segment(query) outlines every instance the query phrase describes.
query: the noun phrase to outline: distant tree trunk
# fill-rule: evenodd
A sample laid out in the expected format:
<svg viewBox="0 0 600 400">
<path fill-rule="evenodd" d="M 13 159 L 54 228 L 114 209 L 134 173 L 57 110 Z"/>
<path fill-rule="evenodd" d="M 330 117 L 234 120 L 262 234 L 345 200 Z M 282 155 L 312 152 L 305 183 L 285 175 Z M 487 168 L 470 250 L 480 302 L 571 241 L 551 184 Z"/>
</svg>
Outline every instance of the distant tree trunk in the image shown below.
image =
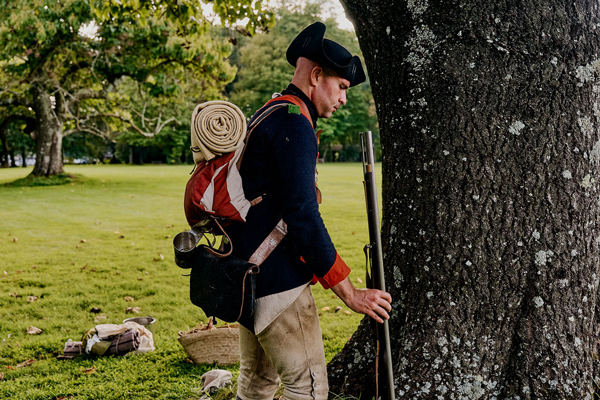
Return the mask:
<svg viewBox="0 0 600 400">
<path fill-rule="evenodd" d="M 369 72 L 380 125 L 383 156 L 383 236 L 386 277 L 394 302 L 391 324 L 397 399 L 591 399 L 599 376 L 594 364 L 600 332 L 597 316 L 600 256 L 598 183 L 600 156 L 600 14 L 597 2 L 591 0 L 502 2 L 487 0 L 448 2 L 420 0 L 396 1 L 392 7 L 387 1 L 342 0 L 355 27 Z M 343 350 L 330 364 L 330 383 L 333 393 L 346 392 L 369 400 L 373 394 L 373 351 L 368 324 L 364 321 Z"/>
<path fill-rule="evenodd" d="M 38 123 L 36 130 L 36 160 L 34 168 L 31 174 L 35 176 L 47 176 L 56 175 L 64 172 L 63 166 L 62 151 L 63 128 L 62 123 L 55 114 L 52 105 L 50 96 L 43 86 L 38 83 L 32 85 L 33 100 L 34 110 Z"/>
<path fill-rule="evenodd" d="M 22 147 L 21 151 L 22 163 L 22 167 L 25 168 L 27 167 L 27 159 L 26 161 L 27 156 L 27 152 L 25 147 Z"/>
<path fill-rule="evenodd" d="M 9 167 L 8 151 L 7 128 L 8 125 L 5 120 L 0 126 L 0 139 L 2 146 L 2 152 L 0 155 L 0 167 L 5 168 Z"/>
<path fill-rule="evenodd" d="M 10 161 L 10 167 L 14 168 L 14 167 L 18 166 L 16 164 L 15 153 L 13 148 L 10 148 L 8 152 L 8 154 Z"/>
</svg>

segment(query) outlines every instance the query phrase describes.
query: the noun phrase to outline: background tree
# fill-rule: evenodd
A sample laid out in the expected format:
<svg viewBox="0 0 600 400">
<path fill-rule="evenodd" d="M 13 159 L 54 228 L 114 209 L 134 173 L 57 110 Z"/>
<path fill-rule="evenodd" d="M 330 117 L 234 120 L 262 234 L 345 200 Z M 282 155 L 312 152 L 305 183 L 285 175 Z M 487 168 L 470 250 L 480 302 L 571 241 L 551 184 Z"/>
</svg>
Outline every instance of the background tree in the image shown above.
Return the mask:
<svg viewBox="0 0 600 400">
<path fill-rule="evenodd" d="M 164 110 L 149 118 L 144 112 L 145 108 L 134 111 L 130 109 L 126 98 L 119 93 L 120 82 L 126 77 L 144 85 L 145 90 L 154 97 L 173 95 L 175 91 L 161 84 L 173 83 L 167 77 L 191 70 L 203 81 L 207 99 L 233 78 L 233 69 L 223 61 L 229 50 L 227 45 L 213 41 L 205 35 L 208 25 L 203 19 L 199 2 L 181 0 L 175 4 L 165 1 L 149 1 L 91 2 L 84 0 L 67 0 L 60 2 L 48 0 L 28 0 L 18 3 L 4 1 L 0 11 L 0 58 L 2 71 L 9 79 L 0 94 L 0 106 L 22 105 L 33 109 L 37 121 L 36 132 L 36 164 L 32 175 L 52 175 L 62 172 L 62 139 L 70 133 L 85 132 L 105 136 L 126 125 L 147 136 L 152 136 L 176 118 Z M 269 25 L 269 14 L 263 13 L 260 2 L 241 1 L 230 7 L 227 2 L 215 2 L 215 10 L 226 22 L 246 16 L 250 19 L 245 29 L 252 31 L 257 27 Z"/>
<path fill-rule="evenodd" d="M 253 115 L 275 92 L 279 92 L 286 88 L 293 76 L 294 68 L 287 62 L 285 54 L 289 44 L 302 29 L 321 18 L 324 8 L 324 2 L 319 1 L 300 4 L 285 4 L 280 8 L 275 10 L 275 24 L 268 34 L 258 34 L 246 41 L 240 51 L 238 67 L 239 71 L 229 94 L 231 101 L 240 107 L 247 117 Z M 359 160 L 357 132 L 367 130 L 377 131 L 374 109 L 371 108 L 372 97 L 368 83 L 349 90 L 347 105 L 343 107 L 328 120 L 320 119 L 318 129 L 324 129 L 321 138 L 321 151 L 326 153 L 329 144 L 340 144 L 347 145 L 347 153 L 351 161 Z M 355 54 L 360 52 L 356 36 L 353 32 L 340 29 L 332 17 L 324 21 L 327 26 L 326 36 L 344 45 Z"/>
<path fill-rule="evenodd" d="M 598 242 L 599 91 L 600 64 L 599 57 L 598 4 L 589 0 L 509 2 L 488 1 L 432 2 L 415 0 L 396 2 L 343 0 L 347 13 L 353 20 L 369 70 L 380 124 L 383 153 L 383 236 L 387 281 L 395 301 L 391 321 L 397 398 L 490 399 L 591 399 L 597 377 L 599 255 Z M 370 343 L 366 320 L 330 366 L 332 388 L 369 397 L 372 392 L 372 347 Z"/>
<path fill-rule="evenodd" d="M 26 159 L 34 150 L 34 144 L 31 136 L 35 128 L 35 121 L 33 112 L 26 107 L 12 104 L 7 107 L 0 106 L 0 167 L 4 168 L 17 166 L 16 155 L 20 156 L 22 160 L 22 165 L 26 167 Z M 0 82 L 2 82 L 2 74 L 0 74 Z"/>
</svg>

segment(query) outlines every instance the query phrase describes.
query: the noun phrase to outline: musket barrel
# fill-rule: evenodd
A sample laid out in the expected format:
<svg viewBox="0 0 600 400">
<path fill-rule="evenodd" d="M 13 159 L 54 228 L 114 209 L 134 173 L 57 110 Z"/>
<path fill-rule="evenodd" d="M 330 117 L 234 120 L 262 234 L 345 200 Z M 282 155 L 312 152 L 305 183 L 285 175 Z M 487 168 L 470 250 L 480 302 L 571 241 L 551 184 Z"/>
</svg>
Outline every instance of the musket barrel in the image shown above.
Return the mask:
<svg viewBox="0 0 600 400">
<path fill-rule="evenodd" d="M 374 165 L 375 161 L 371 131 L 360 132 L 361 140 L 361 157 L 363 164 L 363 168 L 368 222 L 369 230 L 371 262 L 372 268 L 371 274 L 373 287 L 380 290 L 386 291 L 384 274 L 383 257 L 379 216 L 377 191 Z M 391 346 L 388 321 L 385 319 L 383 324 L 377 324 L 376 333 L 378 344 L 381 348 L 380 354 L 382 358 L 382 364 L 381 379 L 378 379 L 382 390 L 378 390 L 384 400 L 395 400 L 394 388 L 393 367 L 391 352 Z"/>
</svg>

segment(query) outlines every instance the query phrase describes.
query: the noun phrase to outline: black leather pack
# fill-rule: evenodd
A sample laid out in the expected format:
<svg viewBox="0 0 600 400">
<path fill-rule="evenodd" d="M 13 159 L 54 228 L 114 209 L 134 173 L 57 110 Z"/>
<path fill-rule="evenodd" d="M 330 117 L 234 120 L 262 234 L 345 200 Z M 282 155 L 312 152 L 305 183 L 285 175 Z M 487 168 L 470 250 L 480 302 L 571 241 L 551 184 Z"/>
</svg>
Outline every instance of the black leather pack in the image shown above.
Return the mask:
<svg viewBox="0 0 600 400">
<path fill-rule="evenodd" d="M 200 245 L 194 251 L 191 259 L 187 261 L 187 267 L 191 266 L 190 289 L 190 298 L 193 304 L 201 308 L 207 316 L 211 316 L 226 322 L 234 322 L 243 317 L 251 317 L 254 313 L 256 300 L 255 296 L 256 280 L 256 275 L 259 271 L 259 267 L 233 255 L 222 257 L 210 253 L 205 245 Z"/>
</svg>

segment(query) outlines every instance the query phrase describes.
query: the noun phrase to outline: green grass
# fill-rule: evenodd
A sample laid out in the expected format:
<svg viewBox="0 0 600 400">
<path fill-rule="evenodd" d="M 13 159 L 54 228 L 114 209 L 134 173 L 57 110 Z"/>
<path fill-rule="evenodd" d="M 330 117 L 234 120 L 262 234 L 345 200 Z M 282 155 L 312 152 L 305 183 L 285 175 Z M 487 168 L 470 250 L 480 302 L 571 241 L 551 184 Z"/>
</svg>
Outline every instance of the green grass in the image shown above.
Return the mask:
<svg viewBox="0 0 600 400">
<path fill-rule="evenodd" d="M 186 361 L 186 354 L 176 340 L 178 332 L 207 320 L 203 313 L 189 302 L 188 280 L 173 263 L 172 237 L 187 228 L 183 212 L 183 193 L 191 166 L 135 166 L 103 165 L 99 166 L 66 166 L 66 173 L 80 178 L 62 186 L 31 187 L 2 185 L 26 177 L 31 169 L 0 169 L 0 338 L 0 398 L 25 400 L 69 398 L 84 399 L 196 399 L 201 396 L 200 376 L 215 365 L 192 365 Z M 324 196 L 321 211 L 339 253 L 353 269 L 351 279 L 359 287 L 358 278 L 364 278 L 364 259 L 362 248 L 368 239 L 360 164 L 326 164 L 319 166 L 319 184 Z M 107 318 L 99 323 L 119 323 L 132 315 L 124 311 L 131 306 L 141 307 L 141 315 L 151 315 L 157 319 L 154 337 L 156 352 L 125 357 L 85 358 L 74 360 L 57 360 L 67 339 L 80 340 L 82 333 L 96 324 L 90 308 L 99 307 Z M 333 311 L 336 306 L 347 307 L 330 292 L 316 285 L 313 290 L 319 310 L 327 305 L 331 311 L 320 311 L 327 360 L 340 350 L 361 320 L 361 315 Z M 41 335 L 26 335 L 26 329 L 32 325 L 44 330 Z M 15 366 L 29 359 L 36 360 L 32 365 L 20 368 Z M 84 369 L 96 366 L 96 373 L 84 374 Z M 27 296 L 37 296 L 37 301 L 30 303 Z M 125 296 L 134 297 L 134 302 L 124 301 Z M 236 374 L 236 366 L 227 368 Z"/>
</svg>

